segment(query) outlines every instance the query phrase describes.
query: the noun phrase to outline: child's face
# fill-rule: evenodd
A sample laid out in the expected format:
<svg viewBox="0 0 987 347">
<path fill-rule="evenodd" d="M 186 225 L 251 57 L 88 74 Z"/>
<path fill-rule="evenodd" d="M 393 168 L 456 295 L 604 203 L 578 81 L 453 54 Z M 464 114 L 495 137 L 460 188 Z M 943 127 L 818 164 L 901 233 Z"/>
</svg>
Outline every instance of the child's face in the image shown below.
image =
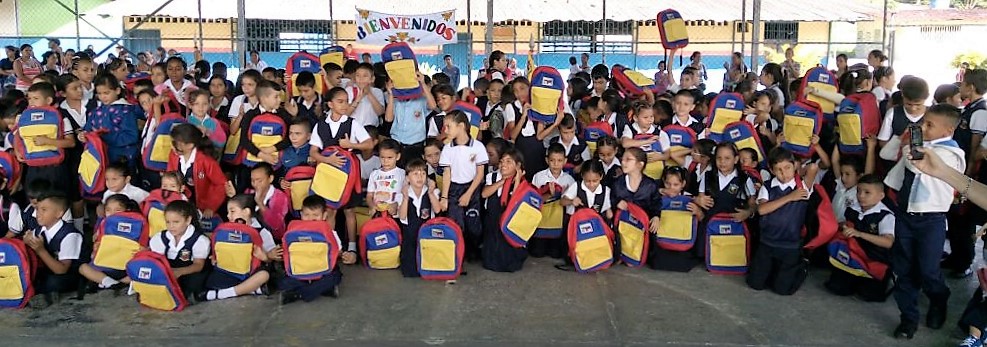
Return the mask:
<svg viewBox="0 0 987 347">
<path fill-rule="evenodd" d="M 754 103 L 754 107 L 757 112 L 771 112 L 771 105 L 770 98 L 767 94 L 759 96 Z"/>
<path fill-rule="evenodd" d="M 551 153 L 546 159 L 549 169 L 553 172 L 561 172 L 566 162 L 565 156 L 560 153 Z"/>
<path fill-rule="evenodd" d="M 772 86 L 775 82 L 773 76 L 763 71 L 762 71 L 759 77 L 759 81 L 763 86 L 768 87 Z"/>
<path fill-rule="evenodd" d="M 499 164 L 500 156 L 497 152 L 496 148 L 495 147 L 491 145 L 487 145 L 486 148 L 487 153 L 489 158 L 488 165 L 491 167 L 499 167 Z"/>
<path fill-rule="evenodd" d="M 736 169 L 737 164 L 739 159 L 731 149 L 725 147 L 721 147 L 716 153 L 716 164 L 717 168 L 721 173 L 728 174 Z"/>
<path fill-rule="evenodd" d="M 272 72 L 263 72 L 262 75 L 263 78 L 268 81 L 274 82 L 276 81 L 276 77 L 274 73 Z"/>
<path fill-rule="evenodd" d="M 52 101 L 51 98 L 45 96 L 39 92 L 30 92 L 30 90 L 27 94 L 28 106 L 33 107 L 42 107 L 50 105 Z"/>
<path fill-rule="evenodd" d="M 83 89 L 81 81 L 74 81 L 65 86 L 65 90 L 64 95 L 67 100 L 79 101 L 83 99 Z"/>
<path fill-rule="evenodd" d="M 424 148 L 424 158 L 427 163 L 432 166 L 437 166 L 441 155 L 441 150 L 435 146 L 428 146 Z"/>
<path fill-rule="evenodd" d="M 167 177 L 162 179 L 161 185 L 161 189 L 167 191 L 177 192 L 181 192 L 182 185 L 173 177 Z"/>
<path fill-rule="evenodd" d="M 917 99 L 915 100 L 907 99 L 903 99 L 903 107 L 908 114 L 917 115 L 921 115 L 925 114 L 926 109 L 925 100 L 921 100 Z"/>
<path fill-rule="evenodd" d="M 119 95 L 120 91 L 119 86 L 111 87 L 100 85 L 96 87 L 96 92 L 98 100 L 104 104 L 111 104 L 119 99 Z"/>
<path fill-rule="evenodd" d="M 865 184 L 857 185 L 857 198 L 859 203 L 862 208 L 869 208 L 875 206 L 884 199 L 885 193 L 878 184 Z"/>
<path fill-rule="evenodd" d="M 301 219 L 304 221 L 320 221 L 324 220 L 324 209 L 303 208 L 301 212 Z"/>
<path fill-rule="evenodd" d="M 945 102 L 946 103 L 958 108 L 962 108 L 963 104 L 963 99 L 961 95 L 962 94 L 956 94 L 946 99 Z"/>
<path fill-rule="evenodd" d="M 923 118 L 922 128 L 923 134 L 923 140 L 929 141 L 952 136 L 954 128 L 949 122 L 948 118 L 934 114 L 926 114 Z"/>
<path fill-rule="evenodd" d="M 117 201 L 108 201 L 104 206 L 105 216 L 111 216 L 117 213 L 124 212 L 126 208 L 122 204 Z"/>
<path fill-rule="evenodd" d="M 665 176 L 663 181 L 666 192 L 671 194 L 676 195 L 680 194 L 684 186 L 684 183 L 680 176 L 672 174 Z"/>
<path fill-rule="evenodd" d="M 516 175 L 518 172 L 518 164 L 512 156 L 505 155 L 500 158 L 499 166 L 501 174 L 505 177 L 510 177 Z"/>
<path fill-rule="evenodd" d="M 208 115 L 210 107 L 209 101 L 207 95 L 201 95 L 197 97 L 192 102 L 191 108 L 193 113 L 198 116 L 204 116 Z"/>
<path fill-rule="evenodd" d="M 45 199 L 35 204 L 36 208 L 37 220 L 40 226 L 51 226 L 56 223 L 57 223 L 64 213 L 64 211 L 60 211 L 56 204 L 49 199 Z"/>
<path fill-rule="evenodd" d="M 612 146 L 599 146 L 597 149 L 597 154 L 602 162 L 607 164 L 612 163 L 615 157 L 616 153 L 616 148 Z"/>
<path fill-rule="evenodd" d="M 588 170 L 582 174 L 582 181 L 586 188 L 591 191 L 595 191 L 601 184 L 602 176 L 597 173 Z"/>
<path fill-rule="evenodd" d="M 177 83 L 181 82 L 184 78 L 185 73 L 185 69 L 183 68 L 182 64 L 176 61 L 173 61 L 167 64 L 167 76 L 173 83 Z"/>
<path fill-rule="evenodd" d="M 305 126 L 297 124 L 294 124 L 289 127 L 289 139 L 293 147 L 297 148 L 302 146 L 310 141 L 311 134 Z"/>
<path fill-rule="evenodd" d="M 501 101 L 502 95 L 503 85 L 498 83 L 494 84 L 490 84 L 492 85 L 487 89 L 486 94 L 488 98 L 489 102 L 497 103 Z"/>
<path fill-rule="evenodd" d="M 455 101 L 455 97 L 450 95 L 442 94 L 438 94 L 436 101 L 440 109 L 447 111 L 452 109 L 454 105 Z"/>
<path fill-rule="evenodd" d="M 154 85 L 159 85 L 167 80 L 167 75 L 164 69 L 157 67 L 153 67 L 151 70 L 151 80 Z"/>
<path fill-rule="evenodd" d="M 530 86 L 524 83 L 513 83 L 513 89 L 515 97 L 522 101 L 522 104 L 529 102 L 529 94 Z"/>
<path fill-rule="evenodd" d="M 310 86 L 297 86 L 297 88 L 301 96 L 306 100 L 311 100 L 316 98 L 316 93 L 314 88 Z"/>
<path fill-rule="evenodd" d="M 625 151 L 624 155 L 621 159 L 622 168 L 625 173 L 629 173 L 640 172 L 644 167 L 645 163 L 641 161 L 638 161 L 636 157 L 630 153 Z"/>
<path fill-rule="evenodd" d="M 151 114 L 153 110 L 152 111 L 153 103 L 153 99 L 150 95 L 145 93 L 146 94 L 142 94 L 138 97 L 138 101 L 143 110 L 148 114 Z"/>
<path fill-rule="evenodd" d="M 108 170 L 105 175 L 105 184 L 108 190 L 115 192 L 119 192 L 123 190 L 125 186 L 130 182 L 130 178 L 123 175 L 119 172 L 115 170 Z"/>
<path fill-rule="evenodd" d="M 261 106 L 265 108 L 266 110 L 271 111 L 276 110 L 280 105 L 280 95 L 275 91 L 271 90 L 270 92 L 265 95 L 259 97 L 259 101 Z"/>
<path fill-rule="evenodd" d="M 226 85 L 224 81 L 220 79 L 211 79 L 209 86 L 210 95 L 214 97 L 220 97 L 226 95 Z"/>
<path fill-rule="evenodd" d="M 247 223 L 251 223 L 252 216 L 251 211 L 245 208 L 240 207 L 235 203 L 227 203 L 227 217 L 229 221 L 235 221 L 240 219 Z"/>
<path fill-rule="evenodd" d="M 451 138 L 456 138 L 461 134 L 465 133 L 465 126 L 462 124 L 454 122 L 451 117 L 446 117 L 444 120 L 444 128 L 447 134 Z"/>
<path fill-rule="evenodd" d="M 342 86 L 342 82 L 341 80 L 343 76 L 343 72 L 341 71 L 335 70 L 337 71 L 328 71 L 327 74 L 327 79 L 330 85 L 330 87 L 340 87 Z"/>
<path fill-rule="evenodd" d="M 258 169 L 256 170 L 252 170 L 250 173 L 251 186 L 258 191 L 266 191 L 271 185 L 273 181 L 274 177 L 268 174 L 263 170 Z"/>
<path fill-rule="evenodd" d="M 191 154 L 192 149 L 195 149 L 195 144 L 187 143 L 179 141 L 173 141 L 173 148 L 177 154 L 182 155 Z"/>
<path fill-rule="evenodd" d="M 697 82 L 695 76 L 692 74 L 682 74 L 681 79 L 680 85 L 682 89 L 690 89 L 696 86 Z"/>
<path fill-rule="evenodd" d="M 180 235 L 185 233 L 186 230 L 191 223 L 191 217 L 187 217 L 181 214 L 176 212 L 166 211 L 165 214 L 166 229 L 171 233 Z"/>
<path fill-rule="evenodd" d="M 257 81 L 251 78 L 244 78 L 241 83 L 241 87 L 244 94 L 248 97 L 253 97 L 254 95 L 257 84 Z"/>
<path fill-rule="evenodd" d="M 841 176 L 840 178 L 844 187 L 850 188 L 856 186 L 859 179 L 860 175 L 852 165 L 841 165 Z"/>
<path fill-rule="evenodd" d="M 407 173 L 407 181 L 409 185 L 416 188 L 420 188 L 424 186 L 427 180 L 427 170 L 414 170 Z"/>
<path fill-rule="evenodd" d="M 676 96 L 673 101 L 673 109 L 676 115 L 680 116 L 684 116 L 688 115 L 692 112 L 695 107 L 695 104 L 693 98 L 686 96 Z"/>
<path fill-rule="evenodd" d="M 370 70 L 363 68 L 357 70 L 354 74 L 354 78 L 355 82 L 359 87 L 364 88 L 370 86 L 374 81 L 374 74 Z"/>
<path fill-rule="evenodd" d="M 741 166 L 747 168 L 753 168 L 757 166 L 757 161 L 756 163 L 750 153 L 744 152 L 740 152 L 739 154 Z"/>
<path fill-rule="evenodd" d="M 127 75 L 129 74 L 129 72 L 126 64 L 121 64 L 117 69 L 113 70 L 112 69 L 112 74 L 119 80 L 125 80 Z"/>
<path fill-rule="evenodd" d="M 338 115 L 345 115 L 349 113 L 350 106 L 348 101 L 348 97 L 346 93 L 339 92 L 334 95 L 329 102 L 329 106 L 333 114 Z"/>
<path fill-rule="evenodd" d="M 782 183 L 786 183 L 790 182 L 794 179 L 796 171 L 796 166 L 794 162 L 788 161 L 782 161 L 777 163 L 772 166 L 772 174 Z"/>
<path fill-rule="evenodd" d="M 381 162 L 381 168 L 385 170 L 389 170 L 395 168 L 400 157 L 400 153 L 393 149 L 384 149 L 379 151 L 378 155 Z"/>
<path fill-rule="evenodd" d="M 643 131 L 647 131 L 650 127 L 654 125 L 654 109 L 641 109 L 638 113 L 634 115 L 635 120 L 639 128 Z"/>
<path fill-rule="evenodd" d="M 702 155 L 698 148 L 694 148 L 691 153 L 693 160 L 702 164 L 706 164 L 708 163 L 710 158 L 708 156 Z"/>
<path fill-rule="evenodd" d="M 85 84 L 91 84 L 95 76 L 95 73 L 92 62 L 81 62 L 73 69 L 73 73 L 79 80 Z M 153 74 L 152 79 L 153 81 Z"/>
<path fill-rule="evenodd" d="M 597 93 L 597 95 L 602 94 L 603 91 L 605 91 L 607 84 L 607 79 L 603 78 L 596 78 L 594 79 L 593 80 L 593 88 Z"/>
</svg>

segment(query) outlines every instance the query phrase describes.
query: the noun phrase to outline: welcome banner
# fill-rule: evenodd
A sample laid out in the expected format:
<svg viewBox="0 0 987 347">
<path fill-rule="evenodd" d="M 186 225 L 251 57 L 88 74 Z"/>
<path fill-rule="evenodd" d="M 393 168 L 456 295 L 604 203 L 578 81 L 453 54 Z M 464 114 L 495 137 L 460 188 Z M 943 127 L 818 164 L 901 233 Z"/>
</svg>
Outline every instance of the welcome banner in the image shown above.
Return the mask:
<svg viewBox="0 0 987 347">
<path fill-rule="evenodd" d="M 357 8 L 357 42 L 365 44 L 384 45 L 393 42 L 405 42 L 411 45 L 435 45 L 457 43 L 455 17 L 455 10 L 427 14 L 413 15 L 396 15 L 377 12 Z"/>
</svg>

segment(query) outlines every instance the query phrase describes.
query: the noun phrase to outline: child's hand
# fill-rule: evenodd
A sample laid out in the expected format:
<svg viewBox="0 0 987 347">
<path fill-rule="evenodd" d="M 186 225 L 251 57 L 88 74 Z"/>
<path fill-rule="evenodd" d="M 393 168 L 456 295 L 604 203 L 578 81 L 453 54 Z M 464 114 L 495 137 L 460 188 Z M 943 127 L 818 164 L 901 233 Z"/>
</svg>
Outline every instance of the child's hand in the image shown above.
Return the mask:
<svg viewBox="0 0 987 347">
<path fill-rule="evenodd" d="M 227 181 L 225 187 L 225 193 L 227 197 L 231 198 L 236 195 L 236 191 L 232 183 L 233 182 Z"/>
<path fill-rule="evenodd" d="M 277 163 L 277 158 L 273 155 L 268 153 L 264 153 L 262 152 L 256 156 L 265 162 L 266 162 L 272 165 L 276 165 Z"/>
<path fill-rule="evenodd" d="M 259 148 L 260 152 L 267 154 L 273 154 L 277 152 L 276 148 L 274 147 L 261 147 L 263 148 Z"/>
<path fill-rule="evenodd" d="M 698 197 L 694 200 L 695 203 L 701 207 L 706 210 L 709 210 L 714 204 L 712 197 L 703 195 Z"/>
<path fill-rule="evenodd" d="M 437 184 L 434 180 L 428 179 L 427 180 L 427 186 L 430 192 L 436 189 L 437 188 Z M 407 188 L 407 185 L 406 186 Z"/>
<path fill-rule="evenodd" d="M 343 159 L 338 153 L 334 153 L 326 157 L 326 163 L 333 166 L 338 168 L 343 166 L 345 163 L 345 159 Z"/>
<path fill-rule="evenodd" d="M 616 206 L 618 209 L 623 210 L 627 210 L 628 206 L 626 202 L 626 201 L 621 200 Z"/>
<path fill-rule="evenodd" d="M 878 140 L 875 135 L 869 135 L 865 137 L 865 140 L 868 148 L 876 148 L 878 144 Z"/>
<path fill-rule="evenodd" d="M 265 252 L 259 247 L 255 246 L 252 253 L 253 257 L 257 259 L 269 259 L 266 252 Z"/>
<path fill-rule="evenodd" d="M 749 106 L 746 106 L 744 110 L 744 114 L 755 114 L 757 113 L 756 109 L 748 105 Z"/>
<path fill-rule="evenodd" d="M 280 183 L 280 188 L 285 191 L 286 191 L 290 190 L 291 186 L 291 183 L 286 180 L 282 180 Z"/>
<path fill-rule="evenodd" d="M 657 217 L 654 217 L 650 220 L 649 229 L 651 233 L 657 235 L 660 231 L 660 217 L 655 216 Z"/>
<path fill-rule="evenodd" d="M 277 246 L 267 253 L 268 258 L 272 260 L 279 261 L 283 260 L 283 249 L 281 246 Z"/>
<path fill-rule="evenodd" d="M 289 114 L 293 115 L 297 115 L 298 113 L 298 108 L 297 104 L 293 98 L 286 103 L 285 104 L 285 109 Z"/>
<path fill-rule="evenodd" d="M 448 199 L 446 198 L 440 198 L 440 200 L 436 209 L 435 213 L 437 214 L 447 210 L 448 208 Z"/>
<path fill-rule="evenodd" d="M 87 142 L 86 136 L 86 132 L 84 131 L 82 131 L 77 134 L 77 137 L 80 142 L 85 143 Z"/>
<path fill-rule="evenodd" d="M 692 202 L 690 202 L 687 206 L 687 210 L 691 212 L 695 215 L 701 213 L 701 209 L 696 203 Z"/>
<path fill-rule="evenodd" d="M 354 148 L 354 143 L 350 141 L 349 136 L 348 134 L 344 134 L 344 138 L 339 140 L 339 146 L 343 148 L 350 149 Z"/>
<path fill-rule="evenodd" d="M 656 162 L 662 160 L 662 156 L 661 158 L 662 153 L 658 152 L 649 152 L 646 154 L 647 162 L 651 163 L 652 162 Z"/>
<path fill-rule="evenodd" d="M 156 106 L 160 106 L 164 104 L 168 99 L 168 98 L 163 95 L 159 95 L 152 98 L 152 104 Z"/>
<path fill-rule="evenodd" d="M 24 233 L 23 241 L 29 246 L 32 250 L 37 251 L 41 250 L 43 248 L 44 244 L 41 238 L 35 236 L 33 230 L 29 230 Z"/>
<path fill-rule="evenodd" d="M 742 209 L 739 208 L 735 209 L 736 213 L 731 214 L 732 217 L 735 222 L 741 222 L 747 219 L 751 216 L 751 212 L 745 209 Z"/>
<path fill-rule="evenodd" d="M 818 135 L 812 135 L 810 138 L 810 144 L 813 145 L 818 145 L 820 138 Z"/>
<path fill-rule="evenodd" d="M 793 191 L 787 195 L 787 198 L 791 201 L 796 201 L 807 200 L 809 196 L 809 193 L 807 189 L 803 188 L 800 187 L 800 188 Z"/>
<path fill-rule="evenodd" d="M 777 142 L 778 144 L 785 143 L 787 142 L 784 135 L 784 132 L 780 132 L 776 137 Z"/>
<path fill-rule="evenodd" d="M 33 140 L 34 144 L 38 146 L 46 146 L 52 144 L 53 141 L 48 136 L 42 135 L 40 136 L 35 136 Z"/>
<path fill-rule="evenodd" d="M 530 103 L 525 103 L 522 107 L 522 114 L 518 117 L 520 120 L 520 117 L 526 117 L 530 110 L 531 110 L 531 106 Z"/>
<path fill-rule="evenodd" d="M 843 236 L 844 236 L 848 238 L 855 238 L 859 236 L 859 232 L 855 229 L 852 227 L 846 227 L 843 232 Z"/>
<path fill-rule="evenodd" d="M 479 130 L 484 131 L 488 130 L 489 128 L 489 122 L 481 122 L 480 127 L 479 125 Z"/>
<path fill-rule="evenodd" d="M 575 207 L 583 206 L 583 203 L 579 197 L 578 196 L 574 198 L 573 198 L 571 202 L 572 206 Z"/>
<path fill-rule="evenodd" d="M 458 199 L 458 203 L 460 207 L 467 207 L 469 204 L 471 196 L 469 195 L 464 194 Z"/>
<path fill-rule="evenodd" d="M 202 216 L 203 218 L 210 219 L 214 217 L 215 216 L 215 212 L 213 210 L 209 209 L 206 209 L 202 211 Z"/>
</svg>

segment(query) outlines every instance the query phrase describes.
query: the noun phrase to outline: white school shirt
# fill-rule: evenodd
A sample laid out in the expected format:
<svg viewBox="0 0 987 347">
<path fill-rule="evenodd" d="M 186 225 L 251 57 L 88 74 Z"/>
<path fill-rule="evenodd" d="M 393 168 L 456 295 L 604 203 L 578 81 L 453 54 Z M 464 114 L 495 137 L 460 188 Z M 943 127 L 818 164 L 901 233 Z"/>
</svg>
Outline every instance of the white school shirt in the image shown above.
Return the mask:
<svg viewBox="0 0 987 347">
<path fill-rule="evenodd" d="M 370 139 L 369 133 L 365 129 L 364 124 L 357 119 L 352 120 L 350 132 L 348 135 L 350 141 L 354 143 L 360 143 Z M 344 115 L 340 117 L 339 121 L 333 121 L 331 115 L 325 118 L 324 123 L 329 126 L 330 133 L 336 135 L 341 126 L 349 117 Z M 314 147 L 320 149 L 324 149 L 324 143 L 317 128 L 323 125 L 317 123 L 317 127 L 312 133 L 310 139 L 309 144 Z"/>
<path fill-rule="evenodd" d="M 439 165 L 446 168 L 451 176 L 451 183 L 462 184 L 468 184 L 472 182 L 476 175 L 476 167 L 487 164 L 489 159 L 485 147 L 481 142 L 471 138 L 467 144 L 456 144 L 455 140 L 443 148 L 440 156 Z"/>
<path fill-rule="evenodd" d="M 22 216 L 23 209 L 15 202 L 12 202 L 10 206 L 8 221 L 8 230 L 16 235 L 21 235 L 24 231 L 24 222 Z M 66 222 L 72 222 L 74 219 L 70 208 L 62 215 L 61 221 Z M 36 210 L 32 212 L 32 217 L 37 217 L 37 212 Z"/>
<path fill-rule="evenodd" d="M 514 128 L 521 125 L 517 123 L 520 119 L 520 115 L 514 111 L 517 110 L 523 113 L 523 108 L 520 101 L 516 100 L 510 107 L 503 107 L 503 113 L 505 125 L 509 123 L 515 123 Z M 536 136 L 536 129 L 533 122 L 530 117 L 522 129 L 520 135 L 525 137 Z"/>
<path fill-rule="evenodd" d="M 441 121 L 439 125 L 437 125 L 430 118 L 426 117 L 426 137 L 432 138 L 437 137 L 441 132 L 442 128 Z M 433 117 L 444 117 L 446 113 L 445 111 L 442 111 L 438 113 Z"/>
<path fill-rule="evenodd" d="M 180 173 L 184 176 L 193 165 L 196 158 L 197 153 L 197 149 L 194 148 L 186 160 L 184 155 L 180 155 L 178 156 L 180 168 Z"/>
<path fill-rule="evenodd" d="M 256 218 L 252 218 L 250 226 L 259 232 L 262 240 L 262 247 L 261 247 L 264 252 L 268 252 L 275 248 L 276 246 L 273 236 L 270 231 L 266 228 L 264 228 Z M 273 194 L 274 187 L 268 190 L 268 197 L 265 198 L 265 204 Z"/>
<path fill-rule="evenodd" d="M 769 196 L 769 186 L 772 188 L 780 188 L 781 190 L 790 189 L 794 190 L 798 188 L 796 184 L 796 180 L 794 179 L 786 183 L 782 183 L 777 179 L 772 179 L 769 184 L 762 185 L 761 189 L 758 193 L 757 200 L 759 204 L 766 201 L 770 201 Z M 805 187 L 803 182 L 803 188 L 806 188 L 811 196 L 813 192 L 812 187 Z M 804 199 L 808 201 L 808 198 Z"/>
<path fill-rule="evenodd" d="M 142 189 L 127 183 L 121 191 L 114 192 L 107 189 L 104 193 L 102 203 L 105 204 L 108 198 L 113 195 L 118 194 L 122 194 L 133 200 L 139 204 L 143 202 L 150 194 Z"/>
<path fill-rule="evenodd" d="M 857 191 L 857 187 L 846 188 L 843 184 L 841 178 L 836 178 L 836 187 L 832 199 L 832 205 L 838 223 L 844 223 L 846 220 L 844 213 L 847 208 L 859 205 L 856 195 Z"/>
<path fill-rule="evenodd" d="M 632 128 L 637 131 L 637 134 L 643 134 L 647 133 L 654 134 L 658 138 L 657 142 L 663 150 L 661 152 L 667 151 L 670 147 L 670 138 L 666 132 L 662 131 L 652 124 L 647 131 L 641 131 L 640 127 L 635 123 L 631 124 L 628 124 L 623 131 L 622 138 L 628 138 L 633 139 L 634 135 Z M 650 146 L 643 146 L 641 148 L 647 152 L 651 150 Z"/>
<path fill-rule="evenodd" d="M 167 230 L 162 232 L 170 245 L 167 249 L 167 254 L 165 254 L 166 246 L 161 237 L 156 235 L 150 238 L 149 248 L 153 252 L 163 255 L 170 260 L 178 259 L 180 249 L 184 246 L 185 242 L 194 235 L 194 227 L 189 225 L 186 230 L 178 240 Z M 210 252 L 210 242 L 207 237 L 199 236 L 194 242 L 192 249 L 192 259 L 208 259 Z"/>
<path fill-rule="evenodd" d="M 373 111 L 372 103 L 368 99 L 369 96 L 364 96 L 354 109 L 351 116 L 356 120 L 360 121 L 361 124 L 369 126 L 380 126 L 380 115 Z M 382 106 L 386 106 L 386 100 L 383 91 L 377 88 L 370 87 L 370 92 Z M 354 99 L 355 88 L 346 88 L 350 100 Z"/>
<path fill-rule="evenodd" d="M 892 124 L 894 116 L 894 108 L 890 108 L 887 112 L 883 121 L 879 132 L 876 138 L 881 141 L 888 141 L 892 138 L 893 134 Z M 911 122 L 917 122 L 922 119 L 924 115 L 913 115 L 905 111 L 906 118 Z"/>
<path fill-rule="evenodd" d="M 893 213 L 889 213 L 878 223 L 878 235 L 883 236 L 894 235 L 895 223 L 895 218 Z M 866 211 L 861 211 L 862 208 L 858 205 L 846 207 L 852 209 L 860 213 L 860 217 L 862 218 L 867 215 L 879 213 L 883 211 L 893 212 L 886 205 L 880 202 Z M 862 227 L 857 227 L 858 231 Z"/>
<path fill-rule="evenodd" d="M 560 137 L 558 142 L 562 145 L 564 149 L 565 155 L 568 159 L 572 147 L 578 145 L 579 141 L 578 137 L 574 137 L 572 142 L 569 144 L 564 143 Z M 591 155 L 590 155 L 588 146 L 586 146 L 580 154 L 581 159 L 585 161 L 591 159 Z"/>
<path fill-rule="evenodd" d="M 979 135 L 983 136 L 987 131 L 987 110 L 981 109 L 973 112 L 969 121 L 969 128 L 971 132 L 975 135 Z M 966 108 L 972 107 L 975 103 L 986 103 L 985 99 L 981 98 L 967 105 Z M 985 141 L 981 141 L 982 144 Z"/>
<path fill-rule="evenodd" d="M 726 189 L 730 182 L 739 175 L 736 169 L 729 174 L 725 175 L 717 171 L 718 183 L 720 191 Z M 748 178 L 745 185 L 745 191 L 748 196 L 752 196 L 756 193 L 753 181 L 749 178 Z M 706 193 L 707 189 L 706 174 L 700 175 L 699 188 L 699 193 Z M 710 164 L 707 171 L 716 165 Z M 765 188 L 762 185 L 762 190 Z"/>
<path fill-rule="evenodd" d="M 63 238 L 60 245 L 59 253 L 52 255 L 60 261 L 65 260 L 76 260 L 80 257 L 83 238 L 80 233 L 70 233 Z M 50 229 L 42 226 L 35 236 L 44 236 L 46 244 L 51 242 L 53 238 L 64 225 L 66 221 L 58 220 Z"/>
<path fill-rule="evenodd" d="M 561 187 L 561 191 L 556 193 L 563 193 L 572 186 L 575 186 L 576 183 L 572 176 L 562 170 L 557 178 L 552 174 L 550 169 L 545 169 L 535 174 L 532 179 L 532 185 L 537 188 L 540 188 L 548 184 L 553 183 Z"/>
<path fill-rule="evenodd" d="M 884 88 L 880 86 L 875 86 L 871 91 L 872 94 L 876 97 L 876 101 L 879 103 L 888 98 L 891 94 L 891 92 Z"/>
<path fill-rule="evenodd" d="M 231 121 L 239 117 L 242 108 L 243 113 L 245 114 L 253 109 L 258 107 L 259 103 L 256 105 L 250 103 L 248 97 L 244 94 L 245 95 L 240 95 L 234 98 L 230 104 L 230 108 L 228 114 Z"/>
<path fill-rule="evenodd" d="M 584 183 L 570 185 L 563 194 L 564 197 L 568 199 L 575 199 L 578 195 L 578 190 L 582 190 L 585 192 L 587 201 L 583 201 L 583 206 L 592 206 L 596 204 L 595 200 L 597 195 L 603 193 L 603 202 L 600 203 L 601 207 L 601 211 L 608 211 L 612 209 L 609 189 L 601 184 L 594 190 L 589 190 Z M 566 206 L 566 214 L 574 214 L 576 208 L 573 206 Z"/>
<path fill-rule="evenodd" d="M 163 83 L 159 85 L 154 88 L 156 92 L 160 95 L 166 89 L 170 90 L 176 98 L 179 103 L 184 106 L 188 106 L 186 103 L 186 94 L 199 89 L 194 83 L 184 78 L 182 85 L 179 89 L 175 89 L 174 85 L 171 80 L 167 80 Z"/>
<path fill-rule="evenodd" d="M 373 171 L 368 178 L 367 194 L 377 197 L 375 193 L 381 192 L 386 193 L 390 196 L 385 200 L 378 202 L 395 203 L 400 202 L 403 198 L 402 193 L 405 182 L 406 174 L 405 170 L 398 167 L 386 171 L 381 168 Z"/>
<path fill-rule="evenodd" d="M 425 200 L 429 199 L 426 194 L 428 191 L 428 186 L 422 188 L 421 193 L 415 193 L 413 186 L 409 191 L 410 195 L 408 201 L 410 204 L 408 207 L 408 215 L 414 214 L 425 220 L 427 220 L 435 217 L 434 209 L 427 210 L 423 211 L 421 207 Z M 410 221 L 407 218 L 398 220 L 406 226 Z M 433 192 L 436 196 L 440 195 L 440 191 L 437 187 Z"/>
<path fill-rule="evenodd" d="M 86 124 L 87 119 L 85 103 L 81 104 L 82 108 L 82 112 L 69 106 L 68 101 L 64 101 L 60 104 L 60 108 L 66 110 L 69 115 L 80 127 L 80 131 Z M 66 118 L 64 125 L 67 134 L 72 133 L 71 123 L 67 122 Z"/>
</svg>

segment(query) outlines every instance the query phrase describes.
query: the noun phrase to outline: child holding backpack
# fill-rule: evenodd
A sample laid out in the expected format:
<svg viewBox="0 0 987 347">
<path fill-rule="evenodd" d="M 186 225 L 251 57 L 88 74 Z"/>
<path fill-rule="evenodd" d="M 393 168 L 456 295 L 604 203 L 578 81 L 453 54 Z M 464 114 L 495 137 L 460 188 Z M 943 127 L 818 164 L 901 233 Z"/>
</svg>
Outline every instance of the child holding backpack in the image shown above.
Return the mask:
<svg viewBox="0 0 987 347">
<path fill-rule="evenodd" d="M 529 252 L 524 248 L 515 248 L 509 244 L 501 230 L 501 219 L 505 209 L 505 205 L 511 194 L 524 180 L 524 170 L 520 152 L 515 149 L 508 149 L 501 156 L 499 162 L 499 172 L 488 175 L 488 181 L 494 181 L 485 186 L 481 193 L 481 197 L 486 199 L 486 210 L 484 216 L 483 241 L 482 263 L 484 268 L 496 272 L 513 272 L 521 270 Z M 511 191 L 505 191 L 505 185 L 509 185 Z"/>
<path fill-rule="evenodd" d="M 78 134 L 79 141 L 86 142 L 85 134 L 89 132 L 95 132 L 102 138 L 107 148 L 108 163 L 125 162 L 133 173 L 137 167 L 138 155 L 141 141 L 136 121 L 145 119 L 145 114 L 139 105 L 132 105 L 122 98 L 122 91 L 119 81 L 111 75 L 103 74 L 96 78 L 95 83 L 98 99 L 103 104 L 88 115 L 84 131 Z"/>
<path fill-rule="evenodd" d="M 417 266 L 418 233 L 421 225 L 435 216 L 435 211 L 434 207 L 438 206 L 439 200 L 435 181 L 429 179 L 427 175 L 427 168 L 425 162 L 420 159 L 414 159 L 407 164 L 407 177 L 403 189 L 398 215 L 401 226 L 402 236 L 400 259 L 400 269 L 404 277 L 419 277 Z"/>
<path fill-rule="evenodd" d="M 237 278 L 220 271 L 212 271 L 206 279 L 205 286 L 208 290 L 196 293 L 196 301 L 208 301 L 224 299 L 250 294 L 255 295 L 269 295 L 267 284 L 271 274 L 266 268 L 260 268 L 243 280 Z M 249 195 L 238 195 L 231 198 L 227 205 L 227 217 L 232 222 L 246 224 L 258 231 L 262 241 L 262 247 L 253 247 L 252 252 L 253 257 L 263 262 L 280 261 L 282 256 L 282 250 L 275 243 L 271 230 L 258 220 L 255 216 L 258 211 L 258 205 L 254 197 Z M 218 248 L 214 251 L 216 257 L 220 257 L 218 253 L 224 251 Z"/>
<path fill-rule="evenodd" d="M 342 274 L 337 263 L 327 275 L 313 280 L 303 280 L 287 276 L 283 277 L 279 282 L 278 286 L 282 291 L 280 303 L 284 305 L 300 300 L 310 302 L 321 296 L 338 298 Z M 301 220 L 310 222 L 325 223 L 328 212 L 324 199 L 315 195 L 304 198 L 301 216 Z M 338 249 L 327 251 L 331 253 L 342 251 L 342 246 L 337 233 L 329 229 Z M 283 258 L 291 258 L 291 248 L 284 244 Z M 330 242 L 329 247 L 334 247 Z"/>
</svg>

